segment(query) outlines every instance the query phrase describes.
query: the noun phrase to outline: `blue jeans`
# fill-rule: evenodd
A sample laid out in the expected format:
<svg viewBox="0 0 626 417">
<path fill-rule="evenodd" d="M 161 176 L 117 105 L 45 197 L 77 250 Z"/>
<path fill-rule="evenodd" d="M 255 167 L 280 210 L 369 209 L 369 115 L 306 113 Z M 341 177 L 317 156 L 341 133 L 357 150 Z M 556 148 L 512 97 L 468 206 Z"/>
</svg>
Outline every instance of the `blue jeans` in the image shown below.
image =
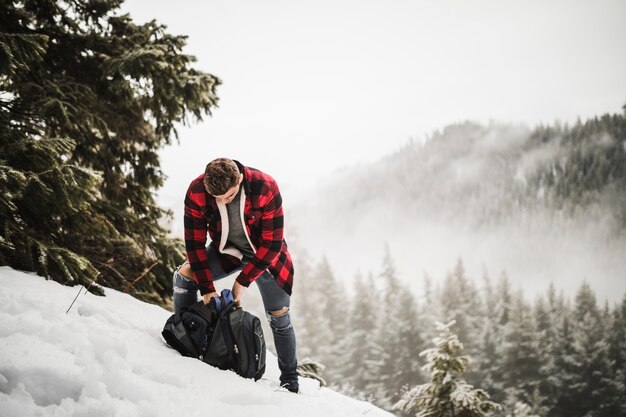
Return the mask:
<svg viewBox="0 0 626 417">
<path fill-rule="evenodd" d="M 279 311 L 290 307 L 290 297 L 276 282 L 273 276 L 267 270 L 255 280 L 258 286 L 273 336 L 281 375 L 280 379 L 281 385 L 287 383 L 297 387 L 298 381 L 296 350 L 296 340 L 294 331 L 290 321 L 289 311 L 283 315 L 277 316 L 270 314 L 271 311 Z M 180 267 L 178 267 L 173 276 L 173 305 L 176 312 L 198 301 L 198 290 L 196 282 L 191 278 L 187 278 L 179 273 Z M 233 273 L 241 271 L 243 267 L 230 273 L 226 273 L 221 266 L 214 248 L 207 246 L 207 254 L 210 268 L 214 281 L 224 278 Z"/>
</svg>

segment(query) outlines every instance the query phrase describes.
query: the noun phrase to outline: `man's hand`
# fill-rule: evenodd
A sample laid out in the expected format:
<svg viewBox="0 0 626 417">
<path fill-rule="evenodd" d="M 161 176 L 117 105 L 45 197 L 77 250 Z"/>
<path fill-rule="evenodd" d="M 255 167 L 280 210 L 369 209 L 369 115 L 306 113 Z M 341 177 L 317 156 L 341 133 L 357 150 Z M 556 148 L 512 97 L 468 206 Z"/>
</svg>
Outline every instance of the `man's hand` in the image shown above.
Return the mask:
<svg viewBox="0 0 626 417">
<path fill-rule="evenodd" d="M 209 304 L 211 298 L 215 297 L 219 297 L 218 293 L 216 292 L 212 292 L 203 295 L 203 300 L 204 304 Z"/>
<path fill-rule="evenodd" d="M 235 280 L 231 291 L 235 300 L 235 302 L 237 306 L 241 306 L 241 300 L 246 287 L 242 285 L 237 281 Z"/>
</svg>

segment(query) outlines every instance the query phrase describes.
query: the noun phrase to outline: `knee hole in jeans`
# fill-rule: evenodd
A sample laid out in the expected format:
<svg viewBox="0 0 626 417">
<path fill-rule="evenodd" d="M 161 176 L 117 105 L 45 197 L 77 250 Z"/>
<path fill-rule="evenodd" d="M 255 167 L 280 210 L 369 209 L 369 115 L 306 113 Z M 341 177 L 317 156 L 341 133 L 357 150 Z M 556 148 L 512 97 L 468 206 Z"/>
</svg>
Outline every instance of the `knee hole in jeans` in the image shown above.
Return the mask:
<svg viewBox="0 0 626 417">
<path fill-rule="evenodd" d="M 284 308 L 280 310 L 270 311 L 269 312 L 270 315 L 275 317 L 279 317 L 284 315 L 288 313 L 289 311 L 289 307 L 284 307 Z"/>
<path fill-rule="evenodd" d="M 177 269 L 177 273 L 184 277 L 185 278 L 189 279 L 193 279 L 192 277 L 193 273 L 191 269 L 190 264 L 187 262 L 183 264 Z"/>
<path fill-rule="evenodd" d="M 195 281 L 191 278 L 187 277 L 182 274 L 178 270 L 174 273 L 173 282 L 173 290 L 174 294 L 184 294 L 197 289 L 197 285 Z"/>
<path fill-rule="evenodd" d="M 279 315 L 275 315 L 270 312 L 269 311 L 267 315 L 271 330 L 278 331 L 284 331 L 289 329 L 292 327 L 288 307 L 286 311 L 282 310 L 276 311 L 281 313 L 283 313 Z"/>
</svg>

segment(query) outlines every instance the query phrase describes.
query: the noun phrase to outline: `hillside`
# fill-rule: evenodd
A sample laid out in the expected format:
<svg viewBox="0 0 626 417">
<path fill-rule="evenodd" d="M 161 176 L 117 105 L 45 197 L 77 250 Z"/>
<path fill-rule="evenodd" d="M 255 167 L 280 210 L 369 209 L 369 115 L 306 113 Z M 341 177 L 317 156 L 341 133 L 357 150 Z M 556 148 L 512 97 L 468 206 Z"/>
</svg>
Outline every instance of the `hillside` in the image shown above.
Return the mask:
<svg viewBox="0 0 626 417">
<path fill-rule="evenodd" d="M 41 277 L 0 267 L 0 319 L 3 324 L 0 330 L 0 415 L 15 417 L 40 415 L 53 416 L 139 416 L 154 417 L 223 415 L 256 416 L 296 415 L 301 416 L 384 416 L 391 415 L 367 403 L 350 399 L 325 388 L 319 389 L 312 379 L 301 382 L 303 394 L 295 395 L 279 389 L 276 357 L 268 355 L 268 370 L 259 383 L 244 379 L 229 371 L 222 371 L 193 359 L 183 357 L 166 345 L 159 334 L 170 313 L 160 307 L 142 302 L 126 294 L 105 288 L 106 298 L 87 293 L 80 296 L 67 315 L 66 311 L 80 287 L 67 287 Z"/>
<path fill-rule="evenodd" d="M 314 256 L 325 254 L 341 276 L 352 276 L 357 269 L 372 270 L 379 266 L 384 244 L 388 242 L 404 279 L 415 284 L 426 273 L 441 279 L 458 256 L 462 258 L 473 275 L 481 276 L 483 264 L 494 266 L 493 275 L 505 269 L 515 281 L 522 280 L 531 291 L 542 291 L 550 281 L 566 288 L 565 281 L 579 284 L 586 278 L 600 279 L 599 296 L 610 298 L 614 290 L 624 291 L 626 279 L 626 261 L 622 255 L 626 249 L 626 119 L 619 115 L 607 115 L 570 126 L 542 126 L 532 129 L 525 126 L 493 123 L 486 126 L 471 122 L 455 124 L 435 133 L 424 143 L 410 142 L 401 149 L 373 164 L 350 167 L 331 176 L 309 195 L 316 195 L 290 211 L 291 223 L 298 233 L 298 243 Z"/>
</svg>

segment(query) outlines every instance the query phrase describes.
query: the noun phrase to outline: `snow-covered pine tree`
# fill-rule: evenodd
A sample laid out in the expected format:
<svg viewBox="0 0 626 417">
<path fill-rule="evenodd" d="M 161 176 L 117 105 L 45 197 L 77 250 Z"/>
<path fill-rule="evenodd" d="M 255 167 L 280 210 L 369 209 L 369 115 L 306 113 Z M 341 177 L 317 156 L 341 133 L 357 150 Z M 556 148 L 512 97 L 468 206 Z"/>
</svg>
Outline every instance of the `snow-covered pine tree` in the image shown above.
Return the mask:
<svg viewBox="0 0 626 417">
<path fill-rule="evenodd" d="M 292 319 L 296 333 L 297 343 L 297 357 L 303 359 L 308 359 L 321 362 L 314 344 L 320 323 L 318 310 L 319 302 L 317 298 L 319 295 L 318 287 L 313 279 L 313 262 L 310 256 L 305 250 L 301 250 L 294 259 L 295 268 L 298 274 L 298 290 L 293 292 L 291 303 L 291 311 Z"/>
<path fill-rule="evenodd" d="M 184 258 L 181 242 L 169 239 L 158 221 L 169 213 L 157 207 L 153 193 L 164 182 L 157 151 L 176 136 L 175 124 L 192 118 L 200 119 L 216 105 L 215 87 L 220 83 L 216 77 L 191 68 L 195 58 L 181 53 L 187 38 L 168 34 L 165 27 L 154 22 L 138 25 L 127 15 L 119 15 L 121 0 L 77 1 L 59 2 L 43 0 L 22 1 L 9 0 L 0 2 L 0 202 L 0 264 L 37 271 L 63 283 L 86 283 L 99 271 L 98 283 L 129 292 L 144 299 L 164 303 L 171 293 L 171 272 Z"/>
<path fill-rule="evenodd" d="M 533 409 L 529 405 L 519 401 L 516 401 L 512 407 L 512 411 L 506 414 L 506 417 L 542 417 L 531 410 Z"/>
<path fill-rule="evenodd" d="M 420 305 L 420 310 L 419 312 L 422 317 L 430 322 L 434 322 L 438 316 L 435 306 L 436 290 L 433 286 L 433 281 L 431 277 L 428 273 L 424 272 L 422 280 L 423 284 L 423 290 L 422 301 L 423 301 Z"/>
<path fill-rule="evenodd" d="M 616 305 L 612 313 L 611 324 L 608 333 L 609 356 L 613 369 L 613 374 L 617 384 L 620 394 L 618 394 L 617 402 L 621 404 L 620 415 L 626 417 L 626 294 L 620 304 Z"/>
<path fill-rule="evenodd" d="M 575 395 L 576 408 L 565 411 L 571 416 L 581 416 L 606 417 L 617 416 L 623 405 L 619 403 L 619 386 L 612 373 L 612 366 L 609 356 L 609 345 L 605 335 L 606 323 L 602 319 L 600 310 L 597 305 L 595 294 L 588 283 L 583 283 L 576 296 L 574 315 L 577 321 L 574 327 L 574 346 L 573 361 L 575 373 L 574 383 L 569 393 Z"/>
<path fill-rule="evenodd" d="M 533 309 L 533 315 L 536 326 L 538 347 L 537 352 L 539 360 L 538 381 L 537 391 L 539 398 L 534 404 L 538 414 L 542 416 L 547 415 L 548 411 L 547 404 L 549 402 L 548 397 L 549 384 L 548 383 L 549 372 L 553 367 L 553 359 L 554 345 L 556 341 L 557 329 L 556 324 L 560 322 L 560 317 L 553 312 L 549 302 L 543 296 L 539 296 L 536 300 Z"/>
<path fill-rule="evenodd" d="M 398 337 L 399 347 L 397 350 L 396 366 L 397 370 L 393 383 L 391 386 L 395 394 L 400 394 L 403 388 L 414 386 L 427 380 L 426 376 L 422 374 L 420 362 L 416 360 L 416 353 L 420 352 L 427 347 L 425 337 L 425 322 L 422 317 L 418 317 L 418 305 L 414 296 L 411 292 L 409 288 L 405 288 L 400 294 L 398 298 L 398 307 L 396 320 L 398 320 Z"/>
<path fill-rule="evenodd" d="M 549 417 L 561 417 L 564 408 L 572 407 L 571 402 L 572 396 L 569 392 L 576 378 L 576 374 L 575 364 L 573 360 L 574 348 L 573 349 L 574 340 L 571 319 L 568 315 L 564 315 L 558 325 L 556 339 L 551 354 L 554 360 L 549 364 L 548 371 L 548 377 L 544 391 L 547 397 L 546 405 L 550 411 L 547 415 Z"/>
<path fill-rule="evenodd" d="M 294 293 L 294 321 L 297 325 L 298 354 L 302 359 L 306 358 L 324 365 L 323 377 L 329 385 L 336 384 L 341 373 L 342 359 L 339 344 L 345 332 L 343 328 L 347 325 L 342 318 L 345 308 L 349 304 L 341 285 L 337 280 L 326 257 L 317 263 L 309 257 L 305 250 L 300 255 L 296 260 L 296 266 L 298 270 L 298 291 Z"/>
<path fill-rule="evenodd" d="M 480 354 L 478 339 L 482 329 L 483 321 L 481 318 L 481 299 L 474 283 L 467 275 L 462 260 L 458 259 L 452 272 L 448 274 L 444 283 L 440 296 L 443 323 L 455 320 L 457 332 L 459 339 L 464 341 L 464 346 L 469 355 L 475 357 Z M 479 374 L 478 370 L 470 370 L 466 378 L 472 380 L 478 380 Z"/>
<path fill-rule="evenodd" d="M 435 347 L 424 351 L 419 356 L 426 356 L 427 364 L 422 368 L 430 374 L 431 379 L 429 383 L 419 385 L 404 393 L 401 400 L 396 403 L 393 408 L 416 417 L 484 417 L 501 409 L 500 405 L 489 400 L 489 395 L 483 389 L 477 389 L 466 383 L 462 376 L 466 369 L 470 358 L 457 354 L 463 349 L 463 345 L 451 329 L 454 324 L 454 320 L 446 324 L 437 323 L 437 327 L 440 332 L 439 336 L 433 340 Z"/>
<path fill-rule="evenodd" d="M 497 345 L 496 336 L 499 330 L 495 312 L 497 301 L 494 288 L 486 268 L 483 269 L 483 290 L 481 315 L 483 315 L 481 331 L 477 341 L 478 345 L 478 354 L 474 359 L 477 368 L 476 373 L 483 387 L 493 394 L 496 388 L 494 382 L 499 373 L 498 364 L 498 358 L 496 353 Z"/>
<path fill-rule="evenodd" d="M 539 386 L 539 372 L 541 364 L 538 347 L 539 343 L 531 309 L 524 300 L 520 290 L 514 295 L 510 313 L 510 319 L 505 328 L 503 349 L 502 376 L 506 387 L 515 388 L 515 398 L 528 404 Z"/>
<path fill-rule="evenodd" d="M 378 332 L 377 323 L 378 307 L 378 293 L 374 289 L 374 278 L 370 273 L 366 279 L 359 272 L 354 279 L 354 298 L 350 307 L 348 320 L 350 332 L 346 335 L 350 342 L 345 352 L 345 361 L 346 365 L 342 379 L 351 385 L 358 398 L 365 398 L 372 393 L 368 390 L 378 383 L 377 370 L 378 358 L 375 353 L 381 350 L 376 344 L 375 336 Z"/>
<path fill-rule="evenodd" d="M 379 276 L 382 287 L 382 298 L 380 303 L 374 307 L 378 313 L 378 331 L 376 336 L 379 360 L 375 372 L 379 380 L 377 393 L 372 393 L 376 398 L 378 405 L 388 409 L 392 404 L 392 398 L 398 391 L 400 387 L 395 387 L 395 379 L 402 366 L 402 355 L 401 324 L 398 315 L 400 308 L 399 302 L 401 293 L 409 290 L 401 286 L 388 244 L 385 244 L 382 269 Z"/>
<path fill-rule="evenodd" d="M 313 279 L 315 283 L 317 295 L 317 305 L 315 309 L 317 313 L 317 321 L 315 339 L 314 344 L 321 363 L 325 366 L 324 377 L 330 386 L 341 380 L 343 361 L 342 349 L 345 343 L 347 327 L 347 322 L 344 318 L 348 303 L 342 283 L 335 276 L 327 258 L 323 257 L 315 269 Z"/>
<path fill-rule="evenodd" d="M 566 315 L 558 336 L 559 350 L 554 364 L 553 375 L 550 379 L 553 389 L 552 402 L 548 417 L 557 417 L 565 415 L 574 417 L 581 416 L 605 417 L 620 415 L 620 406 L 619 402 L 620 386 L 613 377 L 609 355 L 609 345 L 604 334 L 605 327 L 596 303 L 595 295 L 588 284 L 584 283 L 578 291 L 574 309 L 570 312 L 571 320 Z"/>
</svg>

